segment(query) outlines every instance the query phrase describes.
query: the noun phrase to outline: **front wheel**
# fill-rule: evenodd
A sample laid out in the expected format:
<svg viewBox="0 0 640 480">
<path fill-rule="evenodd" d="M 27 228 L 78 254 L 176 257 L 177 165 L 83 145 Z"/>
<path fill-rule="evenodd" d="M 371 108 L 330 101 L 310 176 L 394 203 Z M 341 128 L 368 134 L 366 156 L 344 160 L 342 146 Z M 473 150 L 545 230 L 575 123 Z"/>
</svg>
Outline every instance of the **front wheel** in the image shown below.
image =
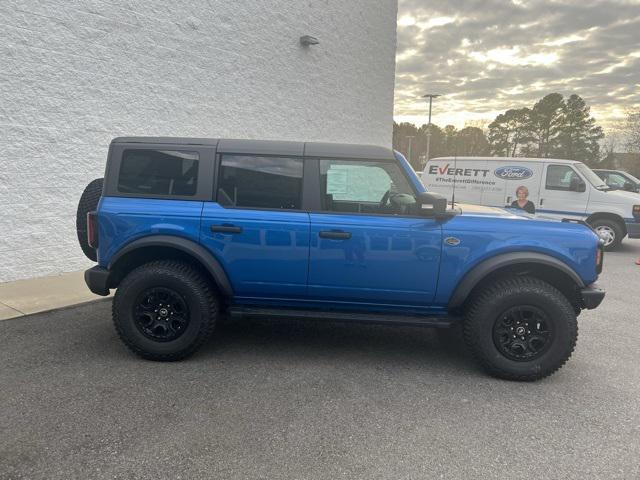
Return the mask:
<svg viewBox="0 0 640 480">
<path fill-rule="evenodd" d="M 578 329 L 575 311 L 564 295 L 552 286 L 536 278 L 528 277 L 515 277 L 497 281 L 480 292 L 470 303 L 467 309 L 464 330 L 465 341 L 476 359 L 490 375 L 503 379 L 525 381 L 533 381 L 546 377 L 561 368 L 571 355 L 577 342 Z"/>
<path fill-rule="evenodd" d="M 173 361 L 185 358 L 194 353 L 210 336 L 214 327 L 218 311 L 218 300 L 206 278 L 196 269 L 187 263 L 170 260 L 147 263 L 135 269 L 126 276 L 120 284 L 116 292 L 113 303 L 113 322 L 120 337 L 127 347 L 136 354 L 144 358 L 159 361 Z"/>
<path fill-rule="evenodd" d="M 597 219 L 589 223 L 604 242 L 604 246 L 605 250 L 610 251 L 616 249 L 621 243 L 624 235 L 623 230 L 620 224 L 614 220 L 602 219 Z"/>
</svg>

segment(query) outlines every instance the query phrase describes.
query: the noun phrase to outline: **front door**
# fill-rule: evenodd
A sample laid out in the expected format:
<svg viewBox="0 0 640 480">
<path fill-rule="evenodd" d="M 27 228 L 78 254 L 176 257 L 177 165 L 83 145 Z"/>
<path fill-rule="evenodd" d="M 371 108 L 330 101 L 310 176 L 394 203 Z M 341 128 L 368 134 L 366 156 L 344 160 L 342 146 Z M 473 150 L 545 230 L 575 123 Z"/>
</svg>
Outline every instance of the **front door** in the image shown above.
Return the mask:
<svg viewBox="0 0 640 480">
<path fill-rule="evenodd" d="M 233 155 L 222 154 L 219 161 L 216 202 L 206 202 L 203 209 L 201 227 L 201 242 L 219 259 L 229 278 L 237 300 L 256 298 L 303 298 L 306 294 L 309 248 L 309 214 L 302 210 L 303 158 L 280 156 Z"/>
<path fill-rule="evenodd" d="M 576 170 L 572 164 L 556 164 L 550 163 L 545 165 L 545 173 L 541 190 L 540 199 L 540 203 L 538 211 L 547 215 L 559 218 L 569 218 L 584 219 L 586 216 L 586 209 L 588 204 L 589 194 L 586 182 Z"/>
<path fill-rule="evenodd" d="M 417 216 L 415 194 L 406 176 L 397 163 L 380 161 L 319 159 L 318 164 L 322 211 L 310 214 L 309 298 L 341 305 L 371 304 L 392 307 L 429 306 L 436 291 L 442 239 L 441 225 L 435 220 Z"/>
</svg>

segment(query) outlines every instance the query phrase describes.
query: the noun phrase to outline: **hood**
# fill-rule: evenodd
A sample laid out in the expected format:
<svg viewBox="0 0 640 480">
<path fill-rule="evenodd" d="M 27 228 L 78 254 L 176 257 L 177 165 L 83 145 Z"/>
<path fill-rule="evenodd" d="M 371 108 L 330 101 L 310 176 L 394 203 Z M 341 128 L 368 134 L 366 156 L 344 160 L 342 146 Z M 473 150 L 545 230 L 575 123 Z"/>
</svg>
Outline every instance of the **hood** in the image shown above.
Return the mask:
<svg viewBox="0 0 640 480">
<path fill-rule="evenodd" d="M 532 218 L 532 216 L 522 210 L 510 209 L 501 208 L 462 203 L 456 203 L 454 208 L 458 209 L 462 215 L 480 215 L 508 217 L 515 217 L 519 218 L 523 216 Z"/>
<path fill-rule="evenodd" d="M 557 217 L 538 212 L 535 214 L 530 214 L 523 210 L 515 208 L 504 207 L 506 208 L 483 206 L 472 204 L 456 203 L 455 208 L 464 216 L 484 216 L 497 218 L 526 219 L 533 221 L 544 221 L 557 223 L 562 221 Z"/>
<path fill-rule="evenodd" d="M 640 203 L 640 193 L 632 192 L 621 190 L 610 190 L 605 192 L 608 198 L 615 202 L 619 203 L 626 204 L 630 202 Z"/>
</svg>

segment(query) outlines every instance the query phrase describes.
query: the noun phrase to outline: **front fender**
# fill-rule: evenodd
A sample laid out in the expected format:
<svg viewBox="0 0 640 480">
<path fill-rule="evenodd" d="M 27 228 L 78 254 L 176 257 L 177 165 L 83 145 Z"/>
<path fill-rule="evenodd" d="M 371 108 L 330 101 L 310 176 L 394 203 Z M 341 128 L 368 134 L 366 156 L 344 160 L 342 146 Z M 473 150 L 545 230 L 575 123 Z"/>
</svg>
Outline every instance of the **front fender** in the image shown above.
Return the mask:
<svg viewBox="0 0 640 480">
<path fill-rule="evenodd" d="M 460 307 L 474 288 L 491 272 L 507 266 L 527 263 L 528 264 L 537 264 L 554 268 L 568 275 L 580 288 L 584 288 L 585 284 L 579 275 L 572 269 L 561 261 L 549 255 L 533 252 L 511 252 L 497 255 L 483 261 L 472 268 L 466 273 L 458 284 L 450 298 L 448 305 L 448 309 L 454 309 Z"/>
</svg>

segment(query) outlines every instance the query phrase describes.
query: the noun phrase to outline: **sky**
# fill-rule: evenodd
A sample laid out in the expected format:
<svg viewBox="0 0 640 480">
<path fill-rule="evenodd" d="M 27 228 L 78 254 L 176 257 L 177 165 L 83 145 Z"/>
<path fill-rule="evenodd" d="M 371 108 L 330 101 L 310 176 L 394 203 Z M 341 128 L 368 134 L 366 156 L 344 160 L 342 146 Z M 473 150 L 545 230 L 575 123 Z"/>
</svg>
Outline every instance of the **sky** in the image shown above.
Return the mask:
<svg viewBox="0 0 640 480">
<path fill-rule="evenodd" d="M 452 124 L 460 128 L 468 124 L 488 123 L 507 109 L 531 106 L 547 93 L 558 92 L 566 97 L 574 93 L 584 98 L 597 122 L 608 132 L 615 132 L 628 107 L 640 107 L 640 0 L 591 1 L 587 0 L 554 1 L 498 0 L 399 0 L 398 13 L 394 118 L 396 122 L 408 121 L 420 125 L 427 122 L 428 106 L 420 97 L 426 93 L 443 94 L 434 100 L 432 122 L 441 126 Z"/>
</svg>

